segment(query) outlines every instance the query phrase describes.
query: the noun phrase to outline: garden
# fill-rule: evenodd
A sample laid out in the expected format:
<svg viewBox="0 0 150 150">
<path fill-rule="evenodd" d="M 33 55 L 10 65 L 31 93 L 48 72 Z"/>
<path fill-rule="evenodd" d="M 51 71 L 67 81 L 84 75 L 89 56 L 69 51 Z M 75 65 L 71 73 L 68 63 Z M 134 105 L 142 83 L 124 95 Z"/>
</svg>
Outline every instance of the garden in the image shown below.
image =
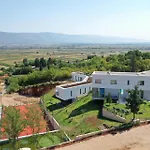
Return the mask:
<svg viewBox="0 0 150 150">
<path fill-rule="evenodd" d="M 125 104 L 113 103 L 110 104 L 106 103 L 105 102 L 104 106 L 106 109 L 116 114 L 117 115 L 118 115 L 127 119 L 127 121 L 131 121 L 132 119 L 132 114 L 128 108 L 127 108 Z M 144 100 L 143 104 L 140 105 L 140 109 L 136 115 L 136 118 L 142 120 L 149 120 L 150 118 L 150 102 Z"/>
<path fill-rule="evenodd" d="M 92 95 L 91 93 L 87 96 L 79 98 L 78 100 L 73 103 L 69 104 L 65 103 L 67 102 L 62 102 L 56 98 L 51 95 L 52 93 L 49 93 L 45 95 L 44 94 L 43 99 L 45 104 L 47 108 L 50 112 L 55 118 L 58 122 L 64 131 L 68 134 L 70 138 L 74 138 L 79 135 L 89 133 L 95 131 L 101 130 L 107 127 L 109 128 L 109 127 L 121 125 L 121 123 L 110 120 L 101 116 L 101 105 L 102 107 L 101 101 L 92 101 Z"/>
</svg>

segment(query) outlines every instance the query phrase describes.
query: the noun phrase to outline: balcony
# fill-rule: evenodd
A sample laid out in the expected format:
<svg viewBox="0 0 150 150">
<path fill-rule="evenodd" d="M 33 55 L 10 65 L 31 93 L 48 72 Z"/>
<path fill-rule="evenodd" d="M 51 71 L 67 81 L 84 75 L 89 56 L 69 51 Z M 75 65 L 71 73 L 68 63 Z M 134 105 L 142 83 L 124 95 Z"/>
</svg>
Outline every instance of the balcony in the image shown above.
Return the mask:
<svg viewBox="0 0 150 150">
<path fill-rule="evenodd" d="M 100 93 L 93 93 L 92 98 L 94 100 L 104 100 L 105 95 L 101 95 Z"/>
</svg>

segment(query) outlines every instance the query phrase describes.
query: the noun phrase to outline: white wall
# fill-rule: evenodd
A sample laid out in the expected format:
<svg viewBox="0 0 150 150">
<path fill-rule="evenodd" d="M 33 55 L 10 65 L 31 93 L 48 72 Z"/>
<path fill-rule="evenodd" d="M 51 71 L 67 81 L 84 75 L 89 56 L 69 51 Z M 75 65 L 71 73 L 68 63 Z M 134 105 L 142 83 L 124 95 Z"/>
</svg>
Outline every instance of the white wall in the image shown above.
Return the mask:
<svg viewBox="0 0 150 150">
<path fill-rule="evenodd" d="M 83 96 L 88 94 L 91 88 L 92 83 L 91 85 L 91 83 L 86 83 L 88 84 L 82 84 L 77 86 L 67 87 L 69 88 L 64 88 L 60 86 L 57 86 L 56 89 L 56 91 L 60 94 L 55 96 L 59 98 L 61 98 L 59 99 L 66 100 L 73 99 L 78 97 Z M 86 89 L 86 94 L 85 91 L 85 87 Z M 81 95 L 80 92 L 80 88 L 81 90 Z M 72 97 L 71 94 L 71 90 L 72 92 Z"/>
<path fill-rule="evenodd" d="M 150 92 L 150 77 L 146 76 L 129 76 L 117 75 L 119 76 L 115 75 L 99 75 L 96 74 L 92 75 L 92 87 L 102 88 L 123 89 L 130 89 L 134 88 L 134 86 L 138 84 L 138 81 L 144 81 L 144 86 L 139 86 L 140 89 L 145 90 L 149 90 Z M 101 79 L 101 84 L 97 84 L 95 83 L 95 79 Z M 117 80 L 117 84 L 110 84 L 110 80 Z M 130 81 L 130 85 L 127 85 L 127 81 L 129 80 Z"/>
<path fill-rule="evenodd" d="M 144 91 L 144 95 L 143 99 L 150 101 L 150 91 Z"/>
<path fill-rule="evenodd" d="M 113 94 L 115 95 L 118 90 L 119 92 L 119 89 L 123 89 L 124 91 L 123 98 L 124 96 L 124 98 L 128 96 L 127 90 L 129 89 L 133 89 L 135 86 L 136 85 L 137 85 L 139 81 L 144 81 L 144 85 L 139 85 L 139 89 L 142 89 L 144 92 L 144 96 L 143 98 L 147 100 L 150 100 L 150 76 L 138 76 L 134 75 L 136 76 L 131 75 L 133 76 L 128 75 L 130 76 L 124 75 L 104 75 L 96 74 L 92 74 L 92 87 L 95 88 L 105 88 L 105 92 L 107 92 L 104 94 L 108 94 L 108 92 L 111 92 L 112 96 Z M 117 84 L 110 84 L 111 79 L 112 80 L 117 80 Z M 95 80 L 96 79 L 101 79 L 101 83 L 97 83 L 96 85 Z M 129 79 L 130 83 L 128 86 L 127 82 Z"/>
<path fill-rule="evenodd" d="M 72 76 L 72 80 L 74 81 L 82 81 L 88 76 L 83 73 L 76 72 L 72 72 L 71 74 Z M 82 79 L 83 80 L 81 80 L 81 79 Z"/>
</svg>

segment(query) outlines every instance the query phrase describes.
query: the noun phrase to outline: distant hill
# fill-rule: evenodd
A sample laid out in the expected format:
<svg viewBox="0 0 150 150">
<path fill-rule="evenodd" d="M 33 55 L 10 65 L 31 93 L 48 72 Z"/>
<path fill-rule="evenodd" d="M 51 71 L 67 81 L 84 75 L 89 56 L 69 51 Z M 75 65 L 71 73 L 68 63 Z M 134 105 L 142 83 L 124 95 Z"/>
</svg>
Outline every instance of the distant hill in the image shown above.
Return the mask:
<svg viewBox="0 0 150 150">
<path fill-rule="evenodd" d="M 127 38 L 115 37 L 100 36 L 92 35 L 75 35 L 61 34 L 48 32 L 34 33 L 14 33 L 4 32 L 0 32 L 0 45 L 33 45 L 37 44 L 42 45 L 61 44 L 78 43 L 89 43 L 93 44 L 98 43 L 108 44 L 121 43 L 133 43 L 146 42 L 143 40 L 139 40 Z"/>
</svg>

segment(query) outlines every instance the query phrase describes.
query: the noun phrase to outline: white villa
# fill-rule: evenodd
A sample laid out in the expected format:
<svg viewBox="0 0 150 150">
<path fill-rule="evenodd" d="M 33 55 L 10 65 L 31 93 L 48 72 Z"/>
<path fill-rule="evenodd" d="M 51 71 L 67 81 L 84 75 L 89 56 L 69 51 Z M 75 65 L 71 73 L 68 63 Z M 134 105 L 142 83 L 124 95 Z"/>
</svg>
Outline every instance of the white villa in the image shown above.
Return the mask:
<svg viewBox="0 0 150 150">
<path fill-rule="evenodd" d="M 138 72 L 140 73 L 132 72 L 114 72 L 98 71 L 94 71 L 92 75 L 92 86 L 93 96 L 93 100 L 103 100 L 105 96 L 109 93 L 111 94 L 112 98 L 117 99 L 121 104 L 121 102 L 125 102 L 125 99 L 128 95 L 127 89 L 132 89 L 137 85 L 140 87 L 138 88 L 142 90 L 141 95 L 142 98 L 146 100 L 150 100 L 150 71 Z"/>
<path fill-rule="evenodd" d="M 71 80 L 76 82 L 74 82 L 70 83 L 57 86 L 56 87 L 56 91 L 55 96 L 60 99 L 65 101 L 68 100 L 74 100 L 79 97 L 81 96 L 85 96 L 93 89 L 91 88 L 92 82 L 92 78 L 88 76 L 81 72 L 72 72 L 72 76 Z"/>
<path fill-rule="evenodd" d="M 141 95 L 142 98 L 146 100 L 150 101 L 150 71 L 138 72 L 140 73 L 132 72 L 114 72 L 100 71 L 96 71 L 92 73 L 94 74 L 90 77 L 81 72 L 73 72 L 72 75 L 72 81 L 76 81 L 75 82 L 58 86 L 56 88 L 56 97 L 57 97 L 62 100 L 73 100 L 77 98 L 78 97 L 86 95 L 92 90 L 93 96 L 93 100 L 103 100 L 106 95 L 107 97 L 108 93 L 110 93 L 112 98 L 120 103 L 124 103 L 126 98 L 128 95 L 127 89 L 133 89 L 137 84 L 141 90 L 142 90 Z"/>
</svg>

